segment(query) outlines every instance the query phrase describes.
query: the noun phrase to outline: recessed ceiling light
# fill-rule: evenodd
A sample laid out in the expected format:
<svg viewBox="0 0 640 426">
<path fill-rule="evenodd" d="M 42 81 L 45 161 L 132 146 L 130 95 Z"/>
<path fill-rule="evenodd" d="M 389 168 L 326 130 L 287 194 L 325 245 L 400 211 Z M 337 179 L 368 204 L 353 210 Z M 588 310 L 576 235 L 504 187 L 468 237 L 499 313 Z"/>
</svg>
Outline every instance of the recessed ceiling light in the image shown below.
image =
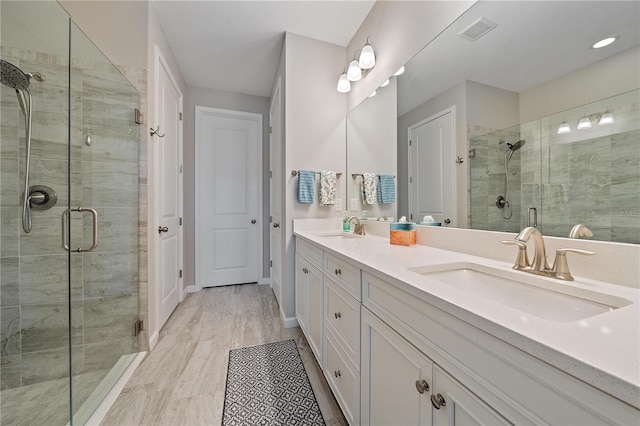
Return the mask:
<svg viewBox="0 0 640 426">
<path fill-rule="evenodd" d="M 610 36 L 600 40 L 593 44 L 591 46 L 592 49 L 597 49 L 602 48 L 608 46 L 617 41 L 620 37 L 620 36 L 615 35 L 617 36 Z"/>
</svg>

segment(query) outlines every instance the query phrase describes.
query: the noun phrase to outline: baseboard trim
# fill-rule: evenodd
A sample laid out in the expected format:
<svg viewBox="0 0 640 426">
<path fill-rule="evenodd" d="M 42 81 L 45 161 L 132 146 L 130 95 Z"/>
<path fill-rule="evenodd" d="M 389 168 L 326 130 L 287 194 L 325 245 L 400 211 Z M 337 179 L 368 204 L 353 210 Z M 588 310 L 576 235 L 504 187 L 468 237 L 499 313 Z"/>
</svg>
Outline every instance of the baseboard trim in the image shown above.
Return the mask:
<svg viewBox="0 0 640 426">
<path fill-rule="evenodd" d="M 259 285 L 270 285 L 271 283 L 271 282 L 270 278 L 261 278 L 258 282 Z"/>
<path fill-rule="evenodd" d="M 283 324 L 285 328 L 292 328 L 298 326 L 298 322 L 294 315 L 294 317 L 286 317 L 282 311 L 281 312 L 281 317 Z"/>
<path fill-rule="evenodd" d="M 186 293 L 194 293 L 200 291 L 200 287 L 199 289 L 196 285 L 190 285 L 185 288 Z"/>
<path fill-rule="evenodd" d="M 88 425 L 99 425 L 102 421 L 124 388 L 138 366 L 146 356 L 148 352 L 139 352 L 131 362 L 124 372 L 116 382 L 100 404 L 91 415 L 85 424 Z"/>
<path fill-rule="evenodd" d="M 157 331 L 150 336 L 149 341 L 149 350 L 151 350 L 155 347 L 158 342 L 159 336 L 159 332 Z"/>
</svg>

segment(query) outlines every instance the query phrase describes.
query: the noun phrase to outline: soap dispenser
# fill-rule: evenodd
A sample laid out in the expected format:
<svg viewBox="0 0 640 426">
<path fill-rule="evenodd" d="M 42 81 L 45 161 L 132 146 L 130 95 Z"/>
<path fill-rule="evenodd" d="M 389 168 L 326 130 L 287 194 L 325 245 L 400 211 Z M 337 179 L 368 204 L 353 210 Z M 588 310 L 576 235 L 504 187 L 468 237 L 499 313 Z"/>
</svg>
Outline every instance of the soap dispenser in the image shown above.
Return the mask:
<svg viewBox="0 0 640 426">
<path fill-rule="evenodd" d="M 347 212 L 345 210 L 345 215 L 343 221 L 343 232 L 350 232 L 350 223 Z"/>
</svg>

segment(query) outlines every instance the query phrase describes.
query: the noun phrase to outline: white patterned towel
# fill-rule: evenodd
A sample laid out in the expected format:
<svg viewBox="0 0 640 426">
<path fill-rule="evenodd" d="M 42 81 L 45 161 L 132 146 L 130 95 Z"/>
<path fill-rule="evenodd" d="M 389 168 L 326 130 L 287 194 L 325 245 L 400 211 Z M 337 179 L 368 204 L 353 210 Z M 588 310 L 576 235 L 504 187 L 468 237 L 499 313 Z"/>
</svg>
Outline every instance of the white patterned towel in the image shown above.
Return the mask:
<svg viewBox="0 0 640 426">
<path fill-rule="evenodd" d="M 334 171 L 321 171 L 320 196 L 320 205 L 327 206 L 334 205 L 336 196 L 337 188 L 337 173 Z"/>
<path fill-rule="evenodd" d="M 377 175 L 374 173 L 363 173 L 363 203 L 367 205 L 377 205 Z"/>
</svg>

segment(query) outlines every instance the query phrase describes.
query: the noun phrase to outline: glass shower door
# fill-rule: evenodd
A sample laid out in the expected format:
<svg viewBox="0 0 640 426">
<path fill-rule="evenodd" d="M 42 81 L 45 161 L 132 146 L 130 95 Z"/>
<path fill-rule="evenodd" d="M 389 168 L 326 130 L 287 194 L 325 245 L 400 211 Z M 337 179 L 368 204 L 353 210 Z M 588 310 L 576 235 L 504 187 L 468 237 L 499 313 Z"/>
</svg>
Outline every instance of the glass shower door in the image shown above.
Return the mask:
<svg viewBox="0 0 640 426">
<path fill-rule="evenodd" d="M 74 314 L 80 316 L 81 331 L 72 336 L 72 407 L 74 424 L 84 424 L 138 352 L 138 339 L 134 333 L 138 314 L 138 128 L 135 122 L 135 110 L 138 106 L 139 94 L 133 86 L 76 25 L 71 23 L 71 85 L 70 159 L 72 203 L 70 211 L 71 229 L 70 242 L 72 263 L 79 265 L 82 274 L 71 278 L 71 287 L 79 290 L 73 293 L 71 304 Z M 79 221 L 79 232 L 74 233 L 73 221 Z"/>
</svg>

